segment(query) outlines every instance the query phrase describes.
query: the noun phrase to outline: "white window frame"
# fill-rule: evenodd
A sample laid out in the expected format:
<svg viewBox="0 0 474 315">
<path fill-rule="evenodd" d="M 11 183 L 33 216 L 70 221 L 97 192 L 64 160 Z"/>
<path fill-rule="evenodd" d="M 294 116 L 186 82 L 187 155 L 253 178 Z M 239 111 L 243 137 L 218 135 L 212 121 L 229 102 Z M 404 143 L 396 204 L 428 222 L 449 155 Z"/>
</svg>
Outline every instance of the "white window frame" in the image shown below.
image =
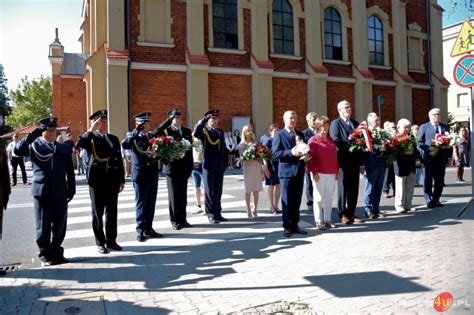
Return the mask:
<svg viewBox="0 0 474 315">
<path fill-rule="evenodd" d="M 238 38 L 238 49 L 223 48 L 219 47 L 214 47 L 213 32 L 213 0 L 205 0 L 203 4 L 207 4 L 208 8 L 208 45 L 209 43 L 208 51 L 214 52 L 236 54 L 246 54 L 244 46 L 245 44 L 244 40 L 243 9 L 246 7 L 245 0 L 237 0 L 237 16 Z"/>
<path fill-rule="evenodd" d="M 367 14 L 367 22 L 371 16 L 376 16 L 381 20 L 383 27 L 384 52 L 384 63 L 383 67 L 390 67 L 390 61 L 389 38 L 389 34 L 394 34 L 390 25 L 390 19 L 387 13 L 385 13 L 379 6 L 375 5 L 366 10 Z M 382 65 L 373 65 L 368 62 L 369 67 L 379 67 Z M 369 44 L 368 39 L 367 41 L 367 47 Z M 367 55 L 368 60 L 369 61 L 369 55 Z M 365 31 L 368 32 L 368 29 Z"/>
<path fill-rule="evenodd" d="M 277 54 L 274 52 L 273 33 L 273 19 L 272 15 L 273 9 L 273 0 L 269 0 L 268 3 L 269 28 L 270 50 L 270 56 L 277 58 L 302 60 L 300 49 L 300 42 L 299 23 L 299 19 L 302 18 L 304 19 L 304 14 L 301 7 L 299 0 L 287 0 L 292 7 L 293 11 L 293 20 L 294 42 L 294 55 Z M 256 1 L 262 1 L 258 0 Z"/>
<path fill-rule="evenodd" d="M 156 42 L 154 41 L 152 42 L 146 39 L 146 25 L 145 21 L 146 17 L 145 6 L 145 1 L 151 1 L 149 0 L 140 0 L 139 5 L 140 5 L 138 18 L 139 22 L 139 34 L 137 44 L 141 46 L 145 46 L 164 47 L 170 48 L 174 47 L 174 40 L 171 33 L 171 26 L 173 22 L 171 14 L 171 0 L 165 0 L 166 19 L 163 21 L 165 28 L 165 37 L 164 41 Z"/>
<path fill-rule="evenodd" d="M 353 26 L 349 17 L 348 9 L 345 4 L 338 0 L 321 0 L 320 3 L 321 29 L 321 33 L 323 62 L 332 63 L 341 63 L 346 64 L 351 61 L 349 61 L 348 47 L 347 29 Z M 341 17 L 341 23 L 343 58 L 342 60 L 326 59 L 325 55 L 324 42 L 324 15 L 325 9 L 329 8 L 331 7 L 337 10 Z"/>
</svg>

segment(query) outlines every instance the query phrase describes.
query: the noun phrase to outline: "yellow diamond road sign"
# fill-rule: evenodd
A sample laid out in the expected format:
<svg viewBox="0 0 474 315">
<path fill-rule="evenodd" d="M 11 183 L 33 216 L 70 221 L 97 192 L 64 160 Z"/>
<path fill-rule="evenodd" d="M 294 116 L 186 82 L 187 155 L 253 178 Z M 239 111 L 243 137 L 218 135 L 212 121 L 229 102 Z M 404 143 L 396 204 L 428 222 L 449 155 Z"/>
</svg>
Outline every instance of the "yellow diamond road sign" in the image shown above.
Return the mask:
<svg viewBox="0 0 474 315">
<path fill-rule="evenodd" d="M 469 52 L 474 51 L 474 28 L 467 19 L 465 20 L 458 35 L 451 53 L 451 57 L 458 56 Z"/>
</svg>

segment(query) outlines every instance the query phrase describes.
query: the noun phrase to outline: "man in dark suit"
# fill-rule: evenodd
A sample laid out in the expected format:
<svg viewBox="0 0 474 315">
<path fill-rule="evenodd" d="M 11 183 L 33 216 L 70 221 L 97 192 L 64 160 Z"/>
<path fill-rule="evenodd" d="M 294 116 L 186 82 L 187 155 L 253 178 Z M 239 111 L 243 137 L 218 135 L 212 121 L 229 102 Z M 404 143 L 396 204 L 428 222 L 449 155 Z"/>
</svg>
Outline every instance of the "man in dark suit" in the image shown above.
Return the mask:
<svg viewBox="0 0 474 315">
<path fill-rule="evenodd" d="M 108 128 L 108 118 L 106 110 L 99 110 L 91 115 L 89 118 L 92 122 L 88 131 L 84 133 L 78 141 L 77 146 L 87 151 L 89 159 L 88 180 L 89 189 L 92 205 L 92 225 L 99 253 L 103 254 L 107 254 L 109 249 L 122 250 L 121 246 L 117 244 L 116 240 L 117 236 L 117 212 L 118 194 L 123 190 L 125 182 L 124 172 L 119 139 L 115 136 L 107 132 Z M 104 235 L 103 217 L 105 213 L 105 233 Z"/>
<path fill-rule="evenodd" d="M 340 167 L 338 183 L 338 207 L 339 215 L 342 224 L 363 223 L 363 221 L 355 216 L 355 211 L 357 203 L 359 188 L 359 172 L 363 172 L 364 168 L 360 166 L 360 152 L 349 152 L 349 144 L 348 139 L 352 131 L 360 124 L 355 120 L 351 119 L 352 109 L 351 104 L 347 101 L 343 99 L 337 106 L 340 117 L 332 121 L 330 127 L 330 136 L 335 142 L 338 149 L 338 160 Z"/>
<path fill-rule="evenodd" d="M 164 165 L 162 172 L 166 174 L 168 191 L 170 220 L 173 229 L 178 230 L 184 227 L 193 227 L 186 219 L 187 193 L 187 187 L 188 181 L 194 166 L 193 161 L 192 150 L 188 150 L 182 158 L 174 160 L 169 163 Z M 177 108 L 167 114 L 172 120 L 171 126 L 164 131 L 167 136 L 171 136 L 176 141 L 186 140 L 190 143 L 192 143 L 192 131 L 188 128 L 182 126 L 181 118 L 182 114 Z"/>
<path fill-rule="evenodd" d="M 420 126 L 417 136 L 418 146 L 424 166 L 424 182 L 423 184 L 424 198 L 428 208 L 443 207 L 443 206 L 440 202 L 440 197 L 443 191 L 444 179 L 448 157 L 445 149 L 440 149 L 431 141 L 435 138 L 436 134 L 441 134 L 449 131 L 449 127 L 441 122 L 441 114 L 440 109 L 434 108 L 429 111 L 429 119 L 430 121 Z M 433 187 L 433 180 L 434 182 L 434 190 Z"/>
<path fill-rule="evenodd" d="M 127 134 L 126 138 L 122 142 L 122 148 L 131 150 L 132 159 L 131 178 L 135 192 L 136 208 L 136 239 L 140 242 L 144 242 L 146 237 L 159 238 L 163 235 L 153 230 L 153 218 L 154 220 L 159 175 L 158 160 L 152 157 L 150 144 L 149 140 L 159 135 L 163 135 L 163 131 L 171 124 L 172 118 L 170 117 L 157 128 L 151 132 L 150 127 L 150 123 L 151 113 L 147 112 L 143 112 L 134 116 L 136 124 L 136 128 Z"/>
<path fill-rule="evenodd" d="M 205 194 L 205 208 L 206 214 L 210 223 L 217 224 L 223 221 L 228 221 L 228 219 L 224 218 L 221 213 L 222 212 L 221 199 L 223 187 L 223 182 L 225 166 L 224 164 L 225 142 L 224 133 L 222 129 L 218 128 L 219 110 L 211 109 L 205 113 L 204 118 L 199 121 L 195 127 L 194 136 L 202 141 L 203 145 L 203 178 Z"/>
<path fill-rule="evenodd" d="M 303 131 L 304 138 L 304 142 L 308 144 L 309 139 L 315 135 L 315 129 L 316 125 L 317 113 L 313 112 L 311 112 L 306 115 L 306 119 L 308 127 L 308 128 Z M 305 175 L 306 187 L 305 191 L 306 191 L 307 206 L 309 211 L 313 211 L 313 187 L 311 177 L 309 172 L 306 172 Z"/>
<path fill-rule="evenodd" d="M 282 208 L 283 212 L 282 214 L 284 233 L 284 237 L 290 237 L 292 233 L 303 234 L 307 234 L 307 232 L 299 228 L 298 225 L 300 218 L 300 207 L 304 183 L 305 165 L 305 161 L 299 158 L 304 154 L 295 147 L 296 143 L 296 137 L 303 139 L 303 134 L 295 129 L 297 121 L 297 114 L 293 111 L 286 111 L 283 116 L 284 124 L 284 128 L 275 133 L 272 145 L 272 152 L 274 157 L 279 160 L 279 164 L 278 175 L 280 180 L 281 190 Z"/>
<path fill-rule="evenodd" d="M 2 238 L 3 216 L 3 211 L 6 210 L 9 199 L 9 196 L 11 192 L 11 188 L 9 172 L 8 163 L 8 156 L 7 156 L 5 144 L 0 140 L 0 241 Z M 0 273 L 1 275 L 1 270 Z"/>
<path fill-rule="evenodd" d="M 28 135 L 25 139 L 18 142 L 14 150 L 17 155 L 30 157 L 33 168 L 33 175 L 31 192 L 34 199 L 36 226 L 36 242 L 39 248 L 39 257 L 44 266 L 60 264 L 69 262 L 63 257 L 64 250 L 61 245 L 65 237 L 67 222 L 67 204 L 73 197 L 75 193 L 75 175 L 69 146 L 55 141 L 56 137 L 57 118 L 53 117 L 40 119 L 38 128 Z"/>
</svg>

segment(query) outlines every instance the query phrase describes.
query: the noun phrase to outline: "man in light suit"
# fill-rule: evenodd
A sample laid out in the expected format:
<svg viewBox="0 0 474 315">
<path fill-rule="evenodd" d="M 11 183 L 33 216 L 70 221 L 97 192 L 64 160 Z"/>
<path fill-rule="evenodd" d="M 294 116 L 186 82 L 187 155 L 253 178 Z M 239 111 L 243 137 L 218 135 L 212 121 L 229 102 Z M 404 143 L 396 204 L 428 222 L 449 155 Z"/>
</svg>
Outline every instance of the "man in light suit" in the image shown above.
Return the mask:
<svg viewBox="0 0 474 315">
<path fill-rule="evenodd" d="M 338 207 L 339 215 L 342 224 L 363 223 L 363 221 L 355 216 L 355 211 L 357 203 L 359 188 L 359 172 L 364 172 L 364 167 L 360 166 L 361 155 L 358 151 L 349 152 L 349 144 L 348 139 L 353 130 L 358 127 L 359 123 L 355 120 L 351 119 L 352 109 L 351 104 L 347 101 L 343 99 L 337 106 L 340 117 L 332 121 L 330 127 L 330 136 L 335 142 L 338 149 L 338 161 L 340 166 L 338 184 Z"/>
<path fill-rule="evenodd" d="M 299 228 L 298 225 L 300 218 L 300 207 L 303 190 L 305 169 L 305 162 L 299 158 L 304 154 L 295 148 L 297 135 L 303 140 L 303 134 L 295 129 L 297 121 L 297 114 L 293 111 L 286 111 L 283 116 L 284 123 L 285 127 L 276 133 L 275 133 L 272 145 L 273 156 L 279 160 L 279 164 L 278 175 L 280 180 L 282 200 L 282 206 L 283 214 L 282 214 L 284 233 L 282 234 L 286 237 L 290 237 L 292 233 L 301 234 L 307 234 L 307 232 Z"/>
<path fill-rule="evenodd" d="M 432 142 L 436 135 L 442 133 L 449 132 L 449 127 L 441 122 L 441 114 L 440 109 L 434 108 L 429 111 L 429 117 L 430 121 L 420 126 L 417 136 L 418 146 L 425 168 L 424 169 L 424 182 L 423 184 L 424 198 L 428 208 L 444 207 L 439 200 L 443 190 L 445 172 L 448 159 L 447 150 L 441 149 L 435 146 Z M 434 182 L 434 190 L 433 187 L 433 180 Z"/>
</svg>

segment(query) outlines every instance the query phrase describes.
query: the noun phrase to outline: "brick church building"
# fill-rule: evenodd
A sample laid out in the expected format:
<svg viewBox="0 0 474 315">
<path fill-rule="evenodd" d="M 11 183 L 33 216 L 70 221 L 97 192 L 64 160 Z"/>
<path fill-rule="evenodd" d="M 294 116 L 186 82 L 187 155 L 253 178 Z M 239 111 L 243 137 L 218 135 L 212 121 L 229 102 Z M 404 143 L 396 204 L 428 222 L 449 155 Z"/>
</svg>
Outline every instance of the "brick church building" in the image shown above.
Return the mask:
<svg viewBox="0 0 474 315">
<path fill-rule="evenodd" d="M 83 0 L 81 53 L 65 53 L 58 37 L 50 46 L 49 58 L 52 66 L 53 90 L 53 113 L 58 116 L 61 125 L 70 125 L 74 136 L 87 129 L 89 114 L 100 109 L 108 109 L 110 131 L 122 138 L 130 127 L 133 115 L 143 111 L 151 111 L 153 126 L 166 118 L 166 113 L 175 107 L 180 109 L 188 126 L 192 127 L 210 107 L 221 111 L 220 127 L 230 131 L 234 117 L 249 117 L 259 136 L 273 121 L 282 125 L 282 113 L 290 108 L 298 113 L 298 129 L 305 128 L 305 113 L 312 111 L 335 118 L 337 114 L 336 103 L 345 98 L 353 104 L 355 118 L 363 121 L 370 111 L 378 111 L 377 98 L 383 96 L 382 121 L 407 118 L 416 123 L 424 122 L 431 107 L 441 107 L 446 119 L 448 81 L 443 77 L 442 34 L 442 8 L 434 0 L 157 0 Z"/>
</svg>

